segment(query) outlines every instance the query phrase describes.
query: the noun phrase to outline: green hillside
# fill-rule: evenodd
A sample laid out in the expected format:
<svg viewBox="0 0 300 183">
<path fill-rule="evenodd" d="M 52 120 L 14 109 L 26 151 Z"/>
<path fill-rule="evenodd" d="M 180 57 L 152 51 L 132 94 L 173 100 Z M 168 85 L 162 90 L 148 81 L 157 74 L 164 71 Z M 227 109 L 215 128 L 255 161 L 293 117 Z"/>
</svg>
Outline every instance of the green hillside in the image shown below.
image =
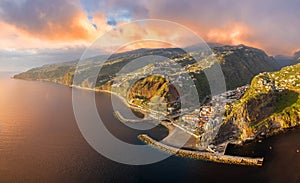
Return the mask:
<svg viewBox="0 0 300 183">
<path fill-rule="evenodd" d="M 253 139 L 262 135 L 270 136 L 289 128 L 299 125 L 300 121 L 300 64 L 292 66 L 288 66 L 277 72 L 273 72 L 269 73 L 265 72 L 258 75 L 252 80 L 250 87 L 244 95 L 239 101 L 234 103 L 228 108 L 227 115 L 225 122 L 220 129 L 219 133 L 215 140 L 216 143 L 220 143 L 229 139 L 234 139 L 234 141 L 244 141 L 249 139 Z"/>
<path fill-rule="evenodd" d="M 267 55 L 261 50 L 242 45 L 237 46 L 222 46 L 213 48 L 212 50 L 219 62 L 222 68 L 226 81 L 227 89 L 232 89 L 250 83 L 251 79 L 258 73 L 266 71 L 273 71 L 277 68 L 275 60 Z M 112 80 L 124 65 L 128 64 L 131 60 L 149 55 L 157 55 L 169 58 L 172 60 L 177 60 L 176 62 L 182 66 L 192 77 L 197 79 L 196 85 L 200 94 L 200 98 L 204 97 L 209 94 L 208 84 L 202 67 L 196 64 L 192 57 L 192 54 L 201 54 L 201 52 L 186 53 L 182 50 L 177 48 L 168 48 L 164 49 L 141 49 L 123 53 L 115 54 L 109 58 L 109 60 L 104 64 L 102 69 L 98 76 L 96 87 L 102 87 L 109 89 L 109 85 L 113 83 Z M 19 74 L 13 77 L 20 79 L 49 81 L 55 82 L 71 86 L 73 84 L 78 86 L 91 88 L 92 86 L 91 78 L 96 76 L 90 76 L 89 73 L 97 68 L 104 57 L 98 57 L 92 58 L 81 64 L 78 71 L 84 78 L 77 83 L 73 83 L 73 77 L 77 62 L 70 62 L 57 64 L 47 65 L 37 68 L 32 69 L 26 72 Z M 147 67 L 153 70 L 149 64 Z"/>
</svg>

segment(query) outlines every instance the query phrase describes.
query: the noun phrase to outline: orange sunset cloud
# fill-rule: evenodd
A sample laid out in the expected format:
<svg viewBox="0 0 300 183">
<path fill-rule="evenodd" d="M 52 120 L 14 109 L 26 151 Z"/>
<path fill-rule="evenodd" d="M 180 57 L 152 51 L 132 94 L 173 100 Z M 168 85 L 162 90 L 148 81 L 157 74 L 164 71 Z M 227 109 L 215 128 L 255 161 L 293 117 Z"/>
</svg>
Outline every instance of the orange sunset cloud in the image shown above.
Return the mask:
<svg viewBox="0 0 300 183">
<path fill-rule="evenodd" d="M 183 25 L 195 32 L 207 42 L 214 42 L 224 44 L 243 44 L 264 49 L 270 54 L 286 54 L 290 55 L 293 50 L 299 50 L 300 40 L 297 31 L 300 27 L 300 25 L 294 15 L 298 12 L 294 9 L 292 14 L 289 7 L 297 7 L 298 3 L 295 2 L 290 4 L 279 2 L 273 3 L 274 8 L 272 9 L 267 2 L 262 2 L 259 11 L 255 7 L 256 1 L 244 3 L 230 0 L 226 3 L 219 1 L 215 2 L 211 1 L 191 0 L 183 2 L 169 0 L 136 2 L 127 0 L 98 1 L 94 0 L 87 1 L 79 0 L 72 1 L 64 0 L 43 1 L 29 0 L 19 2 L 12 0 L 4 0 L 0 2 L 0 22 L 2 29 L 0 35 L 1 39 L 0 48 L 55 48 L 78 45 L 87 46 L 97 38 L 107 32 L 124 23 L 131 22 L 135 20 L 149 18 L 160 19 L 173 21 Z M 125 41 L 133 41 L 141 38 L 154 37 L 160 40 L 164 40 L 167 36 L 170 41 L 179 40 L 184 36 L 174 30 L 170 30 L 161 26 L 155 26 L 144 28 L 132 24 L 130 29 L 116 35 Z M 154 44 L 139 43 L 139 47 L 147 47 Z M 279 12 L 268 17 L 268 11 L 264 10 L 275 11 Z M 106 42 L 113 45 L 113 40 Z"/>
</svg>

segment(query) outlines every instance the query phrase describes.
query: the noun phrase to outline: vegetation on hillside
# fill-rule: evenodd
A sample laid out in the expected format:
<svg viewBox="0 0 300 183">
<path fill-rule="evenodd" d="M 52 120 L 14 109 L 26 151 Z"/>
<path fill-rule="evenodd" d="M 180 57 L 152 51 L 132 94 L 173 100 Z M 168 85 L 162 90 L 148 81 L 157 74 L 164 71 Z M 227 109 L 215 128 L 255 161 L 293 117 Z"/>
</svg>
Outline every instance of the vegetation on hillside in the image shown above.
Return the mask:
<svg viewBox="0 0 300 183">
<path fill-rule="evenodd" d="M 166 79 L 158 75 L 153 75 L 148 77 L 141 79 L 134 83 L 128 92 L 127 96 L 127 100 L 130 104 L 143 107 L 144 108 L 162 112 L 167 113 L 173 113 L 180 108 L 179 94 L 175 87 Z"/>
<path fill-rule="evenodd" d="M 197 88 L 198 94 L 200 100 L 211 93 L 210 91 L 207 79 L 204 72 L 206 59 L 209 62 L 210 57 L 204 58 L 200 65 L 193 59 L 193 55 L 202 55 L 204 53 L 195 51 L 190 53 L 186 53 L 182 49 L 176 48 L 167 48 L 165 49 L 141 49 L 123 53 L 114 54 L 103 64 L 100 72 L 95 75 L 95 74 L 104 56 L 95 57 L 79 63 L 77 62 L 70 62 L 57 64 L 47 65 L 38 68 L 32 69 L 26 72 L 16 75 L 15 78 L 31 80 L 40 80 L 61 83 L 69 86 L 74 85 L 82 87 L 104 89 L 110 90 L 113 83 L 118 84 L 119 81 L 130 80 L 132 75 L 137 75 L 141 78 L 146 77 L 148 73 L 162 68 L 159 68 L 153 64 L 149 64 L 141 68 L 131 69 L 131 77 L 129 73 L 123 76 L 116 75 L 126 64 L 135 59 L 151 55 L 158 55 L 169 59 L 162 60 L 158 62 L 164 62 L 169 64 L 169 68 L 172 68 L 172 63 L 183 68 L 181 70 L 177 70 L 172 74 L 178 76 L 184 73 L 188 73 L 193 80 Z M 276 68 L 276 63 L 274 59 L 268 56 L 261 50 L 241 45 L 238 46 L 226 46 L 214 47 L 212 50 L 215 57 L 221 66 L 226 80 L 227 89 L 232 89 L 250 83 L 251 79 L 258 73 L 266 71 L 274 71 Z M 73 84 L 73 78 L 76 68 L 81 77 Z M 121 96 L 126 96 L 126 92 L 125 89 L 120 89 Z M 97 78 L 96 85 L 93 81 L 93 78 Z M 140 72 L 142 70 L 145 72 Z"/>
<path fill-rule="evenodd" d="M 220 130 L 218 135 L 215 140 L 216 143 L 220 143 L 225 141 L 230 138 L 241 142 L 258 137 L 262 134 L 268 136 L 272 135 L 285 129 L 299 125 L 300 121 L 300 64 L 292 66 L 288 66 L 277 72 L 273 72 L 269 73 L 265 72 L 258 75 L 252 80 L 250 87 L 241 99 L 228 107 L 227 115 L 224 123 Z M 227 130 L 232 129 L 234 130 Z"/>
</svg>

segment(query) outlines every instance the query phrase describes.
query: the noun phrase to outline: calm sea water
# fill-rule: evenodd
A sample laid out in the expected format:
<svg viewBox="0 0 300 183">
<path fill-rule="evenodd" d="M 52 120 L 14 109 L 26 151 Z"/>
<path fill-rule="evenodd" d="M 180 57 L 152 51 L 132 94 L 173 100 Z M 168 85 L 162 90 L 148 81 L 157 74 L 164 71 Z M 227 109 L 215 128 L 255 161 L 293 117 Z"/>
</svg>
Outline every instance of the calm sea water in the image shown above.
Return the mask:
<svg viewBox="0 0 300 183">
<path fill-rule="evenodd" d="M 257 144 L 251 144 L 242 149 L 234 150 L 230 149 L 231 153 L 236 153 L 252 155 L 264 155 L 266 160 L 263 167 L 250 167 L 215 163 L 173 156 L 161 162 L 149 165 L 139 166 L 132 166 L 120 164 L 103 157 L 91 148 L 80 134 L 72 110 L 71 89 L 57 84 L 10 79 L 7 75 L 2 73 L 0 77 L 0 182 L 171 182 L 279 182 L 300 182 L 300 153 L 296 153 L 300 146 L 300 129 L 293 130 L 289 133 L 274 137 Z M 108 94 L 97 94 L 96 99 L 100 110 L 105 110 L 105 115 L 108 120 L 106 124 L 110 130 L 123 140 L 133 143 L 140 143 L 136 136 L 139 132 L 133 130 L 121 124 L 113 115 L 109 104 L 110 99 Z M 162 127 L 158 127 L 150 132 L 160 138 L 168 132 Z"/>
</svg>

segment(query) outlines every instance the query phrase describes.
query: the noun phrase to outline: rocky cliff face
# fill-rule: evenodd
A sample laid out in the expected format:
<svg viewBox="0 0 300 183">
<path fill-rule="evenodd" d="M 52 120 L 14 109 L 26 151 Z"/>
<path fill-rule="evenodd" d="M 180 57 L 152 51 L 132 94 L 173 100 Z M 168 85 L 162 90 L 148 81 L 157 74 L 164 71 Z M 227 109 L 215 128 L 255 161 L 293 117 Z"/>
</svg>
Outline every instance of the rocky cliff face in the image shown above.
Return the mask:
<svg viewBox="0 0 300 183">
<path fill-rule="evenodd" d="M 179 94 L 175 87 L 166 79 L 158 75 L 154 75 L 141 79 L 134 83 L 134 84 L 130 89 L 127 94 L 127 101 L 131 104 L 141 106 L 146 109 L 151 109 L 156 111 L 158 110 L 162 112 L 169 113 L 174 112 L 175 110 L 180 108 Z"/>
<path fill-rule="evenodd" d="M 270 73 L 264 73 L 260 74 L 254 78 L 249 89 L 241 99 L 237 102 L 232 104 L 228 111 L 224 123 L 221 127 L 214 143 L 218 144 L 226 141 L 230 139 L 232 141 L 238 143 L 244 142 L 249 139 L 254 139 L 262 135 L 270 136 L 276 133 L 300 124 L 300 64 L 287 67 L 278 72 Z"/>
</svg>

